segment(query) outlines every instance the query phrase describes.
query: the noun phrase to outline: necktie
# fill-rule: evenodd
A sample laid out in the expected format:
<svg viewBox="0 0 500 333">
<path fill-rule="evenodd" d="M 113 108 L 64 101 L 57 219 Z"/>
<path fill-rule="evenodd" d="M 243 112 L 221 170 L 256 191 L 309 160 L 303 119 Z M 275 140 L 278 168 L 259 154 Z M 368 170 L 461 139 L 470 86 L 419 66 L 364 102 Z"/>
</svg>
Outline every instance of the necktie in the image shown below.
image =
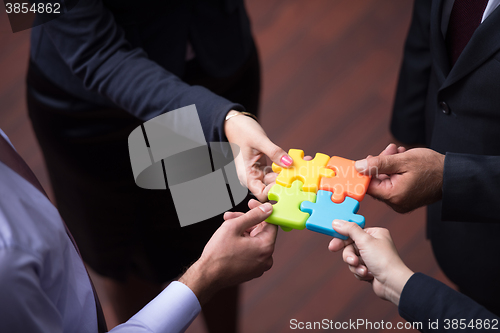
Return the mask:
<svg viewBox="0 0 500 333">
<path fill-rule="evenodd" d="M 446 38 L 448 53 L 451 64 L 453 66 L 472 36 L 474 32 L 481 23 L 482 16 L 489 0 L 455 0 L 450 17 Z"/>
<path fill-rule="evenodd" d="M 30 168 L 20 156 L 5 139 L 4 137 L 0 135 L 0 161 L 17 173 L 45 195 L 46 194 L 38 180 Z M 98 332 L 101 333 L 107 332 L 107 328 L 103 312 L 93 284 L 89 277 L 90 282 L 95 299 L 98 323 Z M 78 254 L 81 256 L 77 246 L 69 230 L 64 222 L 63 222 L 67 233 L 75 248 Z"/>
</svg>

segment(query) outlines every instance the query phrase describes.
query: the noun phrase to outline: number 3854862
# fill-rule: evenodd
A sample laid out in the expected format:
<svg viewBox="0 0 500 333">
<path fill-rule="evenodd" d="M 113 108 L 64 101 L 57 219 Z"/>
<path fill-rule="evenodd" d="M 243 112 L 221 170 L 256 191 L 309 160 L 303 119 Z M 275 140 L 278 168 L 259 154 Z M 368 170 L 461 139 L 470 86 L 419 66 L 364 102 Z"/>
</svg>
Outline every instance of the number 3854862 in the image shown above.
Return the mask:
<svg viewBox="0 0 500 333">
<path fill-rule="evenodd" d="M 5 3 L 6 10 L 7 14 L 16 13 L 14 14 L 23 13 L 38 13 L 43 14 L 41 13 L 54 14 L 60 14 L 60 10 L 61 4 L 59 3 L 32 3 L 34 4 L 26 3 Z"/>
</svg>

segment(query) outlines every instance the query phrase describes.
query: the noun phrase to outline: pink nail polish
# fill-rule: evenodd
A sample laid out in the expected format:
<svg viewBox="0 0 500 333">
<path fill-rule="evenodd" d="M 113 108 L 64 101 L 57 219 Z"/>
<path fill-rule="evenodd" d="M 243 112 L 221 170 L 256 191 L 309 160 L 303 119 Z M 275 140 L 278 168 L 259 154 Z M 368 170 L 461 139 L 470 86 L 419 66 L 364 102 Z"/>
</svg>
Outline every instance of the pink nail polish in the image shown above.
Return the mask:
<svg viewBox="0 0 500 333">
<path fill-rule="evenodd" d="M 286 166 L 288 166 L 292 165 L 293 161 L 291 157 L 287 155 L 284 155 L 281 159 L 280 161 Z"/>
</svg>

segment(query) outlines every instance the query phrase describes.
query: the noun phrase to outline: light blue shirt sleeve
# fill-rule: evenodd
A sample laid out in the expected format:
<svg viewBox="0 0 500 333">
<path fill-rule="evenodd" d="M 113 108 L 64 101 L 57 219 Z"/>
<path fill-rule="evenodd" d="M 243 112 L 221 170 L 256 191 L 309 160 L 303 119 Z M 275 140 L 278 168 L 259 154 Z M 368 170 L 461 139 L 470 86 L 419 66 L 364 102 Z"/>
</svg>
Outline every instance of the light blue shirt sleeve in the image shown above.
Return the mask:
<svg viewBox="0 0 500 333">
<path fill-rule="evenodd" d="M 49 200 L 34 187 L 11 169 L 0 162 L 0 187 L 3 191 L 0 203 L 0 332 L 61 333 L 97 333 L 96 304 L 89 278 L 79 255 L 68 237 L 62 221 L 56 209 Z M 111 333 L 173 333 L 184 332 L 200 312 L 201 307 L 195 294 L 185 285 L 176 281 L 171 284 L 127 322 L 114 328 Z M 0 135 L 7 139 L 4 133 L 0 129 Z"/>
<path fill-rule="evenodd" d="M 49 297 L 41 284 L 37 272 L 42 266 L 38 258 L 23 250 L 12 249 L 0 249 L 0 331 L 11 332 L 53 333 L 65 332 L 63 314 L 53 300 Z M 116 333 L 176 333 L 184 332 L 200 312 L 201 307 L 195 294 L 185 285 L 177 281 L 172 283 L 133 317 L 125 323 L 114 328 L 109 332 Z M 80 318 L 73 321 L 74 325 L 79 328 L 74 332 L 97 332 L 94 322 Z M 92 299 L 88 306 L 96 306 Z M 95 316 L 95 309 L 91 312 Z"/>
<path fill-rule="evenodd" d="M 187 286 L 180 282 L 174 281 L 155 298 L 140 311 L 125 323 L 118 326 L 111 330 L 110 333 L 154 332 L 155 333 L 177 333 L 184 332 L 201 311 L 201 307 L 196 296 Z"/>
<path fill-rule="evenodd" d="M 0 331 L 5 332 L 31 332 L 36 333 L 63 332 L 63 323 L 60 312 L 47 295 L 44 290 L 37 275 L 36 270 L 41 267 L 39 259 L 21 249 L 9 249 L 1 248 L 0 254 Z"/>
</svg>

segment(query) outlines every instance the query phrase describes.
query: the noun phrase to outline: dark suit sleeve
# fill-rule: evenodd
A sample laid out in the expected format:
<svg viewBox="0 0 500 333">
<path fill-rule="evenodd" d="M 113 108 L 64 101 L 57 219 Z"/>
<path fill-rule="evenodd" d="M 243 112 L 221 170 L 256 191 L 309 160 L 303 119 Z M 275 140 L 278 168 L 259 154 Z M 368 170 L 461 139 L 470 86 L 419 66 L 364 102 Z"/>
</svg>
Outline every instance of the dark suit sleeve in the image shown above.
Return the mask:
<svg viewBox="0 0 500 333">
<path fill-rule="evenodd" d="M 85 88 L 99 93 L 140 119 L 147 120 L 166 112 L 192 104 L 196 105 L 207 141 L 219 141 L 224 138 L 223 123 L 225 114 L 232 109 L 243 110 L 242 106 L 231 102 L 214 94 L 201 86 L 190 86 L 149 58 L 141 48 L 132 48 L 126 39 L 123 30 L 117 25 L 111 12 L 104 7 L 101 0 L 79 0 L 77 5 L 67 13 L 54 20 L 44 24 L 42 28 L 45 30 L 44 36 L 48 36 L 62 58 L 74 75 L 81 79 Z"/>
<path fill-rule="evenodd" d="M 487 222 L 500 222 L 500 197 L 498 193 L 500 185 L 500 156 L 491 156 L 451 153 L 447 153 L 445 159 L 443 182 L 442 213 L 442 220 L 447 221 L 453 221 L 466 222 L 470 221 Z"/>
<path fill-rule="evenodd" d="M 499 326 L 499 318 L 466 296 L 454 290 L 442 283 L 421 273 L 416 273 L 407 282 L 402 292 L 399 305 L 399 315 L 409 322 L 418 323 L 422 323 L 422 326 L 418 328 L 421 332 L 436 332 L 451 331 L 455 330 L 459 332 L 477 332 L 484 331 L 486 321 L 489 322 L 490 327 L 496 323 L 497 330 Z M 435 329 L 429 327 L 429 322 L 437 322 L 439 326 Z M 455 318 L 458 320 L 457 325 L 460 326 L 453 330 L 452 322 Z M 470 325 L 472 322 L 474 325 L 474 329 Z M 481 323 L 480 329 L 477 323 Z M 447 325 L 447 318 L 449 321 Z"/>
<path fill-rule="evenodd" d="M 397 140 L 407 144 L 425 144 L 425 106 L 427 93 L 431 70 L 430 37 L 430 22 L 431 0 L 416 0 L 414 6 L 412 20 L 404 48 L 403 60 L 400 71 L 390 128 L 392 133 Z"/>
</svg>

